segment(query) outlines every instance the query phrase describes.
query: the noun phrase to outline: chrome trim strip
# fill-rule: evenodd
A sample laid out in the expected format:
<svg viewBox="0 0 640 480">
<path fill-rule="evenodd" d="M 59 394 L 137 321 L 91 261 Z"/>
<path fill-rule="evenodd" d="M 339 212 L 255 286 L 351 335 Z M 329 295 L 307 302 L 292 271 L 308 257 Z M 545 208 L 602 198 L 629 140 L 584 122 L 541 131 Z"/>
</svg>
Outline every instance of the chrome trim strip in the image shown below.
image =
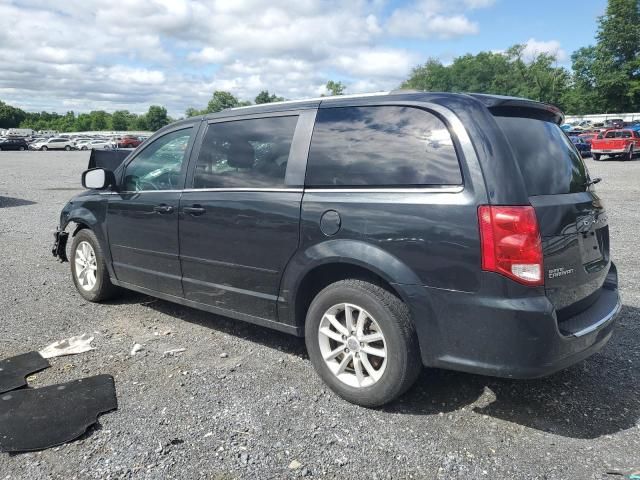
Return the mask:
<svg viewBox="0 0 640 480">
<path fill-rule="evenodd" d="M 302 193 L 304 189 L 300 188 L 246 188 L 242 187 L 229 188 L 222 187 L 218 188 L 204 188 L 200 189 L 194 188 L 184 189 L 183 191 L 184 193 L 197 192 L 223 192 L 227 191 L 232 192 L 283 192 Z"/>
<path fill-rule="evenodd" d="M 100 192 L 99 195 L 108 195 L 158 193 L 186 193 L 209 192 L 282 192 L 301 193 L 305 192 L 312 193 L 414 193 L 459 193 L 464 190 L 464 186 L 460 185 L 454 186 L 430 187 L 422 187 L 408 188 L 404 187 L 360 188 L 316 188 L 312 187 L 300 188 L 246 188 L 242 187 L 227 188 L 223 187 L 217 188 L 205 188 L 199 189 L 193 188 L 181 190 L 153 190 L 110 192 Z"/>
<path fill-rule="evenodd" d="M 140 191 L 129 191 L 109 192 L 105 194 L 112 194 L 110 195 L 119 194 L 127 194 L 131 195 L 134 194 L 155 193 L 181 193 L 184 191 L 182 190 L 144 190 Z"/>
<path fill-rule="evenodd" d="M 594 331 L 600 327 L 614 318 L 618 314 L 621 309 L 621 302 L 618 300 L 617 304 L 611 312 L 603 318 L 597 322 L 582 330 L 571 335 L 575 337 L 580 337 L 588 334 Z"/>
<path fill-rule="evenodd" d="M 465 188 L 461 185 L 457 185 L 455 186 L 429 187 L 420 187 L 412 188 L 400 187 L 396 188 L 392 187 L 374 188 L 319 188 L 307 187 L 305 190 L 306 193 L 331 193 L 335 192 L 344 193 L 461 193 Z"/>
<path fill-rule="evenodd" d="M 316 97 L 293 100 L 288 100 L 270 103 L 269 106 L 289 105 L 302 104 L 310 102 L 319 102 L 327 100 L 332 100 L 355 99 L 390 95 L 392 91 L 387 91 L 383 92 L 377 92 L 354 94 L 340 95 L 336 95 L 321 97 Z M 224 110 L 226 111 L 237 111 L 254 107 L 257 105 L 248 105 L 250 106 L 235 107 Z"/>
</svg>

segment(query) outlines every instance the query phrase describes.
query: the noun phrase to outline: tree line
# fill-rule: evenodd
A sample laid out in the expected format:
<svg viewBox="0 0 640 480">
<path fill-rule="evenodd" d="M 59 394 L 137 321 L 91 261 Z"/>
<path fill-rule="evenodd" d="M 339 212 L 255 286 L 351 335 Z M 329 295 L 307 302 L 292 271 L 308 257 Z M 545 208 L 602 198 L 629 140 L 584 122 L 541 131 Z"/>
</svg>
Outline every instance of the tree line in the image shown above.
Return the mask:
<svg viewBox="0 0 640 480">
<path fill-rule="evenodd" d="M 415 68 L 401 87 L 432 91 L 461 92 L 476 92 L 518 96 L 554 104 L 570 114 L 640 112 L 640 0 L 609 0 L 605 15 L 599 17 L 596 44 L 581 48 L 571 55 L 571 70 L 558 66 L 556 55 L 543 53 L 525 59 L 525 45 L 514 45 L 504 53 L 486 52 L 458 57 L 448 66 L 435 59 L 430 59 L 424 64 Z"/>
<path fill-rule="evenodd" d="M 30 128 L 38 131 L 45 130 L 55 130 L 59 132 L 82 131 L 102 131 L 107 130 L 124 131 L 129 130 L 154 131 L 168 124 L 173 121 L 168 115 L 165 107 L 154 105 L 150 106 L 147 112 L 143 114 L 132 113 L 127 110 L 118 110 L 111 113 L 102 110 L 76 114 L 72 111 L 62 114 L 51 112 L 28 112 L 0 101 L 0 128 L 5 129 L 18 127 L 23 128 Z"/>
<path fill-rule="evenodd" d="M 447 65 L 433 58 L 414 68 L 407 79 L 401 84 L 401 88 L 445 92 L 474 92 L 517 96 L 554 104 L 570 114 L 640 112 L 640 0 L 608 0 L 606 13 L 599 18 L 595 44 L 581 48 L 571 55 L 571 70 L 558 65 L 557 55 L 550 53 L 527 54 L 525 45 L 515 45 L 503 52 L 485 52 L 460 56 Z M 135 114 L 123 109 L 115 112 L 98 111 L 76 114 L 71 111 L 64 114 L 43 112 L 31 113 L 0 102 L 0 128 L 22 127 L 38 130 L 77 131 L 100 130 L 156 130 L 173 121 L 167 114 L 166 107 L 154 105 L 144 114 Z M 201 110 L 191 107 L 184 112 L 186 117 L 216 112 L 229 108 L 251 105 L 251 101 L 241 100 L 228 91 L 215 91 L 207 105 Z M 264 89 L 255 98 L 253 103 L 262 104 L 285 99 Z M 344 94 L 347 87 L 343 82 L 329 80 L 325 87 L 330 95 Z"/>
</svg>

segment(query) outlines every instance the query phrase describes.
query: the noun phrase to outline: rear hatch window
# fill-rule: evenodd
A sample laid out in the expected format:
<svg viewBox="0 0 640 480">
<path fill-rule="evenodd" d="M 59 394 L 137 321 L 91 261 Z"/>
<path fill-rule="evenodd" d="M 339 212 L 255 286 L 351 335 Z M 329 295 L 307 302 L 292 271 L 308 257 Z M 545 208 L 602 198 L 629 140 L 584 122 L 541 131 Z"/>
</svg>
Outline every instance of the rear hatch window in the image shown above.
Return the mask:
<svg viewBox="0 0 640 480">
<path fill-rule="evenodd" d="M 529 195 L 550 195 L 583 192 L 587 189 L 588 174 L 582 158 L 568 138 L 555 123 L 532 118 L 518 117 L 496 116 L 495 119 L 509 142 L 524 179 Z"/>
<path fill-rule="evenodd" d="M 589 183 L 588 173 L 580 155 L 570 140 L 554 122 L 526 117 L 494 116 L 510 144 L 514 160 L 519 166 L 528 194 L 530 204 L 534 207 L 542 239 L 545 285 L 546 295 L 555 306 L 560 331 L 571 333 L 575 326 L 570 319 L 599 300 L 605 278 L 609 270 L 609 237 L 607 216 L 601 201 Z"/>
</svg>

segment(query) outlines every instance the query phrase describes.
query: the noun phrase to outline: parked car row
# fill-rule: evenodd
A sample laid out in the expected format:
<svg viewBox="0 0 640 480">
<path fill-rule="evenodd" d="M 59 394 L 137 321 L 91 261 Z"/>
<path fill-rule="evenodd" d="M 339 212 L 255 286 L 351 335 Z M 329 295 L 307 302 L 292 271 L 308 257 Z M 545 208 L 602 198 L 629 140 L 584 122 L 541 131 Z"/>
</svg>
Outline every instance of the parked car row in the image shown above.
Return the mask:
<svg viewBox="0 0 640 480">
<path fill-rule="evenodd" d="M 28 143 L 24 139 L 20 138 L 8 138 L 0 137 L 0 151 L 7 150 L 14 150 L 23 151 L 28 148 Z"/>
<path fill-rule="evenodd" d="M 620 119 L 612 119 L 603 124 L 592 124 L 583 122 L 579 124 L 563 124 L 563 129 L 576 148 L 582 156 L 590 156 L 597 161 L 604 157 L 615 158 L 620 158 L 624 160 L 632 160 L 635 155 L 640 153 L 640 121 L 632 122 L 624 122 Z"/>
<path fill-rule="evenodd" d="M 591 153 L 594 160 L 599 161 L 603 156 L 614 157 L 619 157 L 624 160 L 632 160 L 634 156 L 640 152 L 640 129 L 614 129 L 599 134 L 592 139 L 591 149 Z"/>
<path fill-rule="evenodd" d="M 121 137 L 99 136 L 85 137 L 61 135 L 60 136 L 42 137 L 0 137 L 0 150 L 15 150 L 19 151 L 28 150 L 38 150 L 42 151 L 53 150 L 64 150 L 68 151 L 75 150 L 107 149 L 124 148 L 136 148 L 147 138 L 130 135 L 126 135 Z"/>
<path fill-rule="evenodd" d="M 603 122 L 593 122 L 590 120 L 575 121 L 570 123 L 567 123 L 561 126 L 562 130 L 568 133 L 571 132 L 578 134 L 579 133 L 596 130 L 619 129 L 638 127 L 640 128 L 640 120 L 626 121 L 620 118 L 615 118 L 613 119 L 608 119 Z"/>
</svg>

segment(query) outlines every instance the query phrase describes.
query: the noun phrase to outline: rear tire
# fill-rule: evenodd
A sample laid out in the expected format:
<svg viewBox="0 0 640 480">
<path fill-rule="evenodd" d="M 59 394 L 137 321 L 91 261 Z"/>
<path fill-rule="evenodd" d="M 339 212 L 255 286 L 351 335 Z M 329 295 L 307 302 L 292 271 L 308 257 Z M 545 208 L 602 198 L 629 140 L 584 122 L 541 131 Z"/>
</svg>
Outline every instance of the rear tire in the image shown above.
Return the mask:
<svg viewBox="0 0 640 480">
<path fill-rule="evenodd" d="M 634 150 L 632 146 L 627 153 L 623 156 L 623 160 L 627 161 L 631 161 L 632 160 L 634 155 Z"/>
<path fill-rule="evenodd" d="M 118 292 L 118 288 L 111 283 L 108 271 L 106 267 L 105 258 L 97 238 L 92 230 L 85 228 L 76 233 L 72 243 L 70 259 L 72 277 L 76 288 L 82 297 L 91 302 L 100 302 L 114 297 Z"/>
<path fill-rule="evenodd" d="M 402 394 L 412 386 L 420 373 L 422 365 L 418 342 L 408 307 L 397 297 L 382 287 L 360 280 L 349 279 L 333 283 L 322 290 L 313 300 L 307 313 L 305 328 L 306 346 L 313 366 L 325 383 L 336 393 L 349 402 L 366 407 L 377 407 L 392 401 Z"/>
<path fill-rule="evenodd" d="M 20 148 L 19 146 L 19 151 L 24 151 L 25 149 L 22 145 Z"/>
</svg>

